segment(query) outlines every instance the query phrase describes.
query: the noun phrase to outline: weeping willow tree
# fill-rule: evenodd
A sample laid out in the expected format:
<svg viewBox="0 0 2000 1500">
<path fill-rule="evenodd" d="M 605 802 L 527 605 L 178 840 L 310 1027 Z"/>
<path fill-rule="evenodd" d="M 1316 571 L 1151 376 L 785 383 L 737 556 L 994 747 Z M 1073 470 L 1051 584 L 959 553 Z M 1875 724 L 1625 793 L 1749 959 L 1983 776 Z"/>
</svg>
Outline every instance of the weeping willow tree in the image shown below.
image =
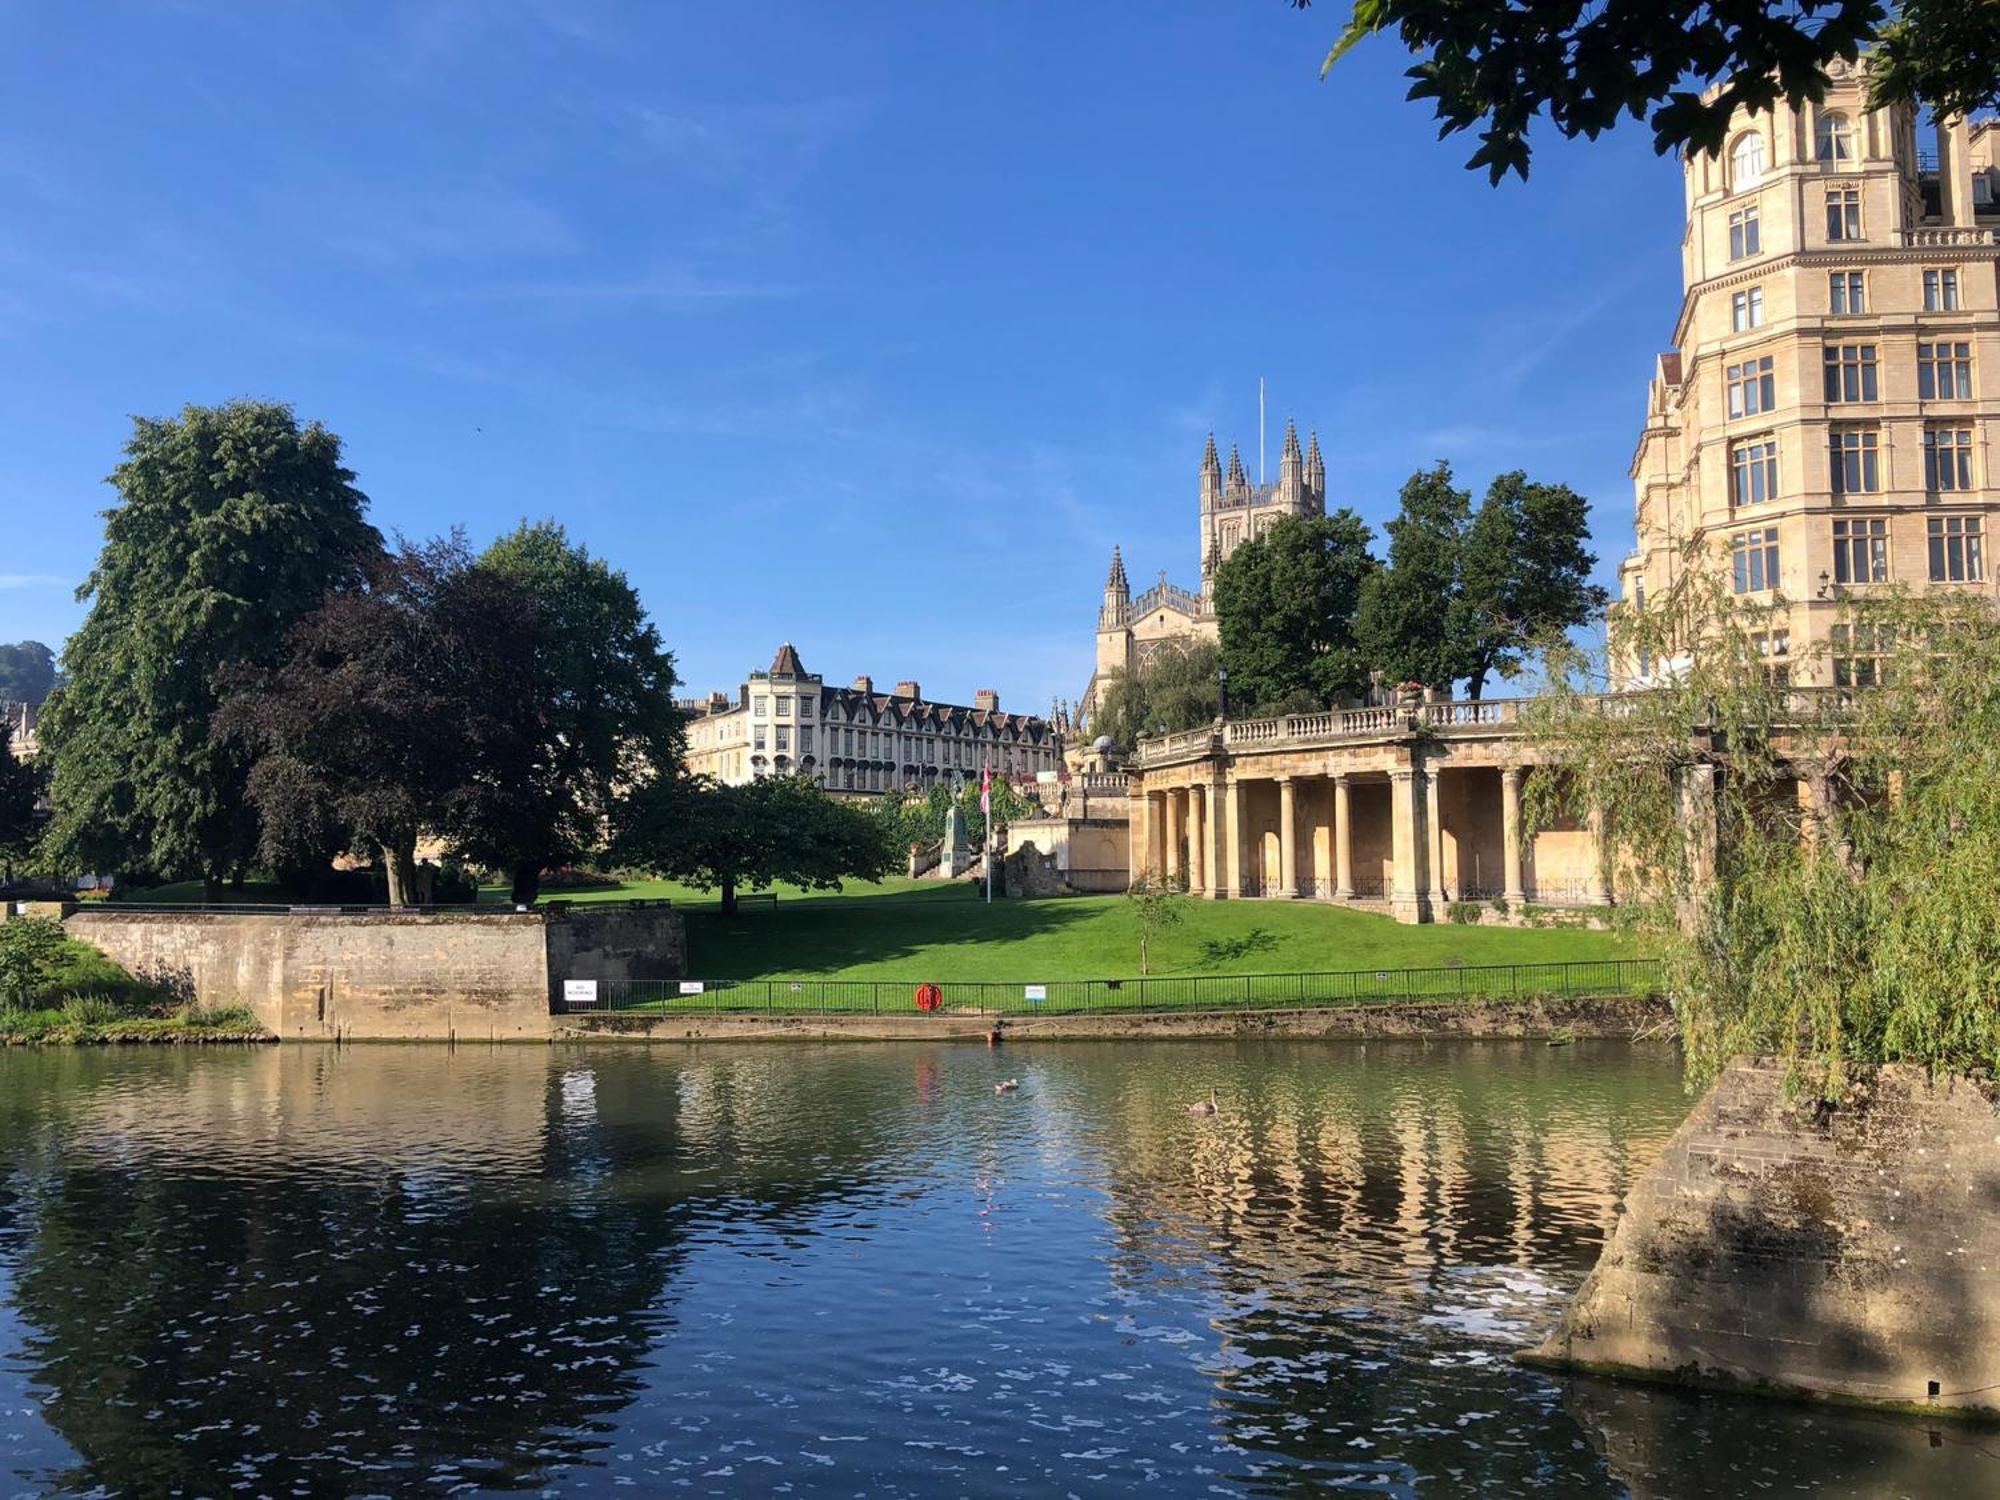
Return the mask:
<svg viewBox="0 0 2000 1500">
<path fill-rule="evenodd" d="M 1938 1072 L 2000 1074 L 2000 625 L 1987 602 L 1966 595 L 1895 593 L 1842 603 L 1827 647 L 1786 651 L 1787 602 L 1748 608 L 1693 556 L 1677 584 L 1642 610 L 1616 613 L 1601 653 L 1559 644 L 1547 653 L 1549 689 L 1528 714 L 1543 769 L 1529 780 L 1529 824 L 1596 814 L 1603 820 L 1602 854 L 1632 921 L 1650 934 L 1664 956 L 1667 989 L 1682 1030 L 1690 1088 L 1705 1086 L 1729 1057 L 1751 1054 L 1783 1058 L 1794 1087 L 1833 1101 L 1845 1096 L 1855 1069 L 1892 1061 L 1921 1063 Z M 1632 690 L 1605 696 L 1614 678 Z"/>
</svg>

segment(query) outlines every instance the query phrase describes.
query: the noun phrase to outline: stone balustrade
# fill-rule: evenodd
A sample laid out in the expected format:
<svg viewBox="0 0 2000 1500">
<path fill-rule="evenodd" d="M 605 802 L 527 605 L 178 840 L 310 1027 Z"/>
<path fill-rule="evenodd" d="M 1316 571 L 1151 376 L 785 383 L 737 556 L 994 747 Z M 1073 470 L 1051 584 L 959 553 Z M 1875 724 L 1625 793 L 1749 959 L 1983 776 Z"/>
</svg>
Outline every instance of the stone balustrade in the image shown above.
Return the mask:
<svg viewBox="0 0 2000 1500">
<path fill-rule="evenodd" d="M 1923 249 L 1964 248 L 1991 246 L 1995 244 L 1995 232 L 1990 228 L 1969 226 L 1901 228 L 1895 231 L 1897 244 L 1902 248 Z"/>
<path fill-rule="evenodd" d="M 1222 726 L 1221 741 L 1227 747 L 1275 748 L 1280 747 L 1311 748 L 1335 743 L 1407 735 L 1419 730 L 1444 734 L 1456 730 L 1487 731 L 1518 726 L 1522 699 L 1487 699 L 1388 707 L 1346 709 L 1262 719 L 1229 721 Z M 1135 762 L 1142 768 L 1207 757 L 1215 747 L 1216 730 L 1207 728 L 1140 741 Z"/>
</svg>

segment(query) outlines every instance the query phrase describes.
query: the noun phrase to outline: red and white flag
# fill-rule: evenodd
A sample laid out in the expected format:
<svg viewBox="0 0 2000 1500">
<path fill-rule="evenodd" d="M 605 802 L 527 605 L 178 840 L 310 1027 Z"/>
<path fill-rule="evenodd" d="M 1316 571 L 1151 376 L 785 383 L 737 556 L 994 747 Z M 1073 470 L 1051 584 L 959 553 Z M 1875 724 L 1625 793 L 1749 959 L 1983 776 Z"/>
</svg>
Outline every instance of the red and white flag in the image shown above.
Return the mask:
<svg viewBox="0 0 2000 1500">
<path fill-rule="evenodd" d="M 990 763 L 985 763 L 982 767 L 982 777 L 980 803 L 982 814 L 990 819 L 991 789 L 991 780 Z"/>
</svg>

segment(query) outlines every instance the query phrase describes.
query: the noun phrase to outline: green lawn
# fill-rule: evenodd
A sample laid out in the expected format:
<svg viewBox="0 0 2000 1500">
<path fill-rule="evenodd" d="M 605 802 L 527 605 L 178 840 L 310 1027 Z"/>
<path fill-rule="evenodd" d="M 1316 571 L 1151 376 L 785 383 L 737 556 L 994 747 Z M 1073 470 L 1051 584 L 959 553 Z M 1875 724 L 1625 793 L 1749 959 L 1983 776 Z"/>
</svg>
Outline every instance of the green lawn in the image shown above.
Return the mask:
<svg viewBox="0 0 2000 1500">
<path fill-rule="evenodd" d="M 690 973 L 706 980 L 809 976 L 844 979 L 1046 981 L 1137 976 L 1139 969 L 1138 930 L 1130 902 L 1118 896 L 984 902 L 967 886 L 904 883 L 899 890 L 780 900 L 775 910 L 747 910 L 729 922 L 714 904 L 687 907 Z M 1153 975 L 1257 974 L 1547 963 L 1635 956 L 1630 942 L 1615 934 L 1569 929 L 1512 929 L 1443 924 L 1408 927 L 1381 916 L 1306 903 L 1189 901 L 1183 923 L 1155 940 L 1150 962 Z"/>
</svg>

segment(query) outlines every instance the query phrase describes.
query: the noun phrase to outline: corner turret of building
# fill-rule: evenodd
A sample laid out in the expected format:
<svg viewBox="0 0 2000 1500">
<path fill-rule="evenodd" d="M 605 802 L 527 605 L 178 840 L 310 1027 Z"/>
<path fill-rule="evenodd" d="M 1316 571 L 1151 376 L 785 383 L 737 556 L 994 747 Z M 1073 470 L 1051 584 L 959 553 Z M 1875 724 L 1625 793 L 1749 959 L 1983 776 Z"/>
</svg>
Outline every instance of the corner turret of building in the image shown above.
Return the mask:
<svg viewBox="0 0 2000 1500">
<path fill-rule="evenodd" d="M 1288 418 L 1281 454 L 1280 469 L 1276 492 L 1276 500 L 1296 511 L 1304 508 L 1307 498 L 1304 456 L 1296 434 L 1295 423 Z"/>
<path fill-rule="evenodd" d="M 1213 431 L 1208 434 L 1200 472 L 1200 488 L 1201 506 L 1205 513 L 1221 506 L 1223 492 L 1222 471 Z"/>
<path fill-rule="evenodd" d="M 1100 630 L 1123 627 L 1130 620 L 1131 598 L 1129 585 L 1119 549 L 1115 544 L 1100 614 Z"/>
</svg>

